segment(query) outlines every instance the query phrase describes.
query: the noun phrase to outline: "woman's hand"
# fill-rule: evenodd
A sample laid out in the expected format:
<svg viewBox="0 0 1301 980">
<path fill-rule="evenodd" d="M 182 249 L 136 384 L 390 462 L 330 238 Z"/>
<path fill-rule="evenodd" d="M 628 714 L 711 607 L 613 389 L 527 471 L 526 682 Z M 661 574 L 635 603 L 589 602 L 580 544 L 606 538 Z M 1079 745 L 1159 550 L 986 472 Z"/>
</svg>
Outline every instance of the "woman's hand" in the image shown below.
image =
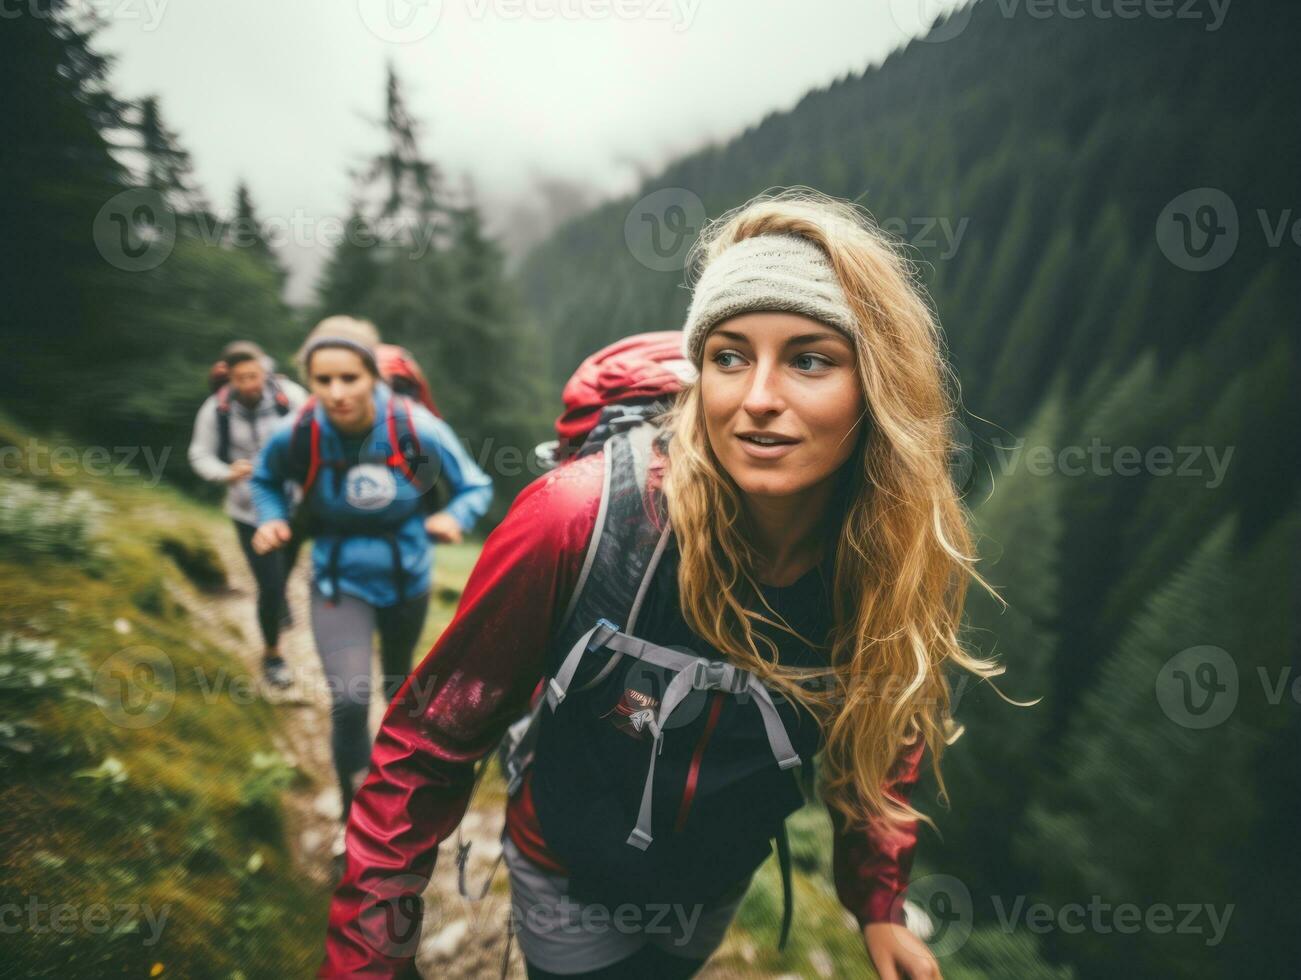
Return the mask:
<svg viewBox="0 0 1301 980">
<path fill-rule="evenodd" d="M 900 980 L 905 977 L 911 980 L 942 980 L 937 960 L 926 945 L 903 926 L 887 922 L 867 924 L 863 930 L 867 950 L 873 964 L 882 980 Z"/>
<path fill-rule="evenodd" d="M 258 527 L 254 534 L 251 542 L 254 551 L 260 555 L 266 554 L 288 543 L 292 536 L 289 524 L 283 520 L 272 520 Z"/>
<path fill-rule="evenodd" d="M 447 512 L 439 512 L 428 517 L 425 521 L 425 528 L 428 535 L 438 542 L 455 544 L 461 543 L 463 536 L 461 527 L 458 521 Z"/>
</svg>

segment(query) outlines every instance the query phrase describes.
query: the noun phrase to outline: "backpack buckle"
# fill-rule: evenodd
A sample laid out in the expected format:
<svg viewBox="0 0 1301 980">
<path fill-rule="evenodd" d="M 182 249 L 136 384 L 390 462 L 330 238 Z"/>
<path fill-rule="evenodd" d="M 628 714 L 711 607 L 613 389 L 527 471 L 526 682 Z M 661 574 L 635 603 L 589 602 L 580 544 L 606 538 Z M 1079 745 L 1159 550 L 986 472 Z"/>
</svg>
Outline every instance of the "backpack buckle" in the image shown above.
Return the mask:
<svg viewBox="0 0 1301 980">
<path fill-rule="evenodd" d="M 701 658 L 691 664 L 692 673 L 690 679 L 692 688 L 696 690 L 720 690 L 735 694 L 745 690 L 748 684 L 749 673 L 731 664 L 719 661 L 713 661 Z"/>
<path fill-rule="evenodd" d="M 567 692 L 559 684 L 555 678 L 548 679 L 548 686 L 547 699 L 553 711 L 565 700 Z"/>
<path fill-rule="evenodd" d="M 597 622 L 597 626 L 586 648 L 586 652 L 591 653 L 605 646 L 612 637 L 620 632 L 620 626 L 601 616 Z"/>
</svg>

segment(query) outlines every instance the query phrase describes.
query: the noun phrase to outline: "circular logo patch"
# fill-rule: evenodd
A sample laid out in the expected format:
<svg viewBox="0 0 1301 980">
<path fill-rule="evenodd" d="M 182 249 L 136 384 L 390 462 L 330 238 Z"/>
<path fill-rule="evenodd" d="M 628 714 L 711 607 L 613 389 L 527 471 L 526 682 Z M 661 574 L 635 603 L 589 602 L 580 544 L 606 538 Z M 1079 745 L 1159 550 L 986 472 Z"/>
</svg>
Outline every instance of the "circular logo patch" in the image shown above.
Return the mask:
<svg viewBox="0 0 1301 980">
<path fill-rule="evenodd" d="M 396 481 L 387 466 L 375 464 L 362 464 L 350 469 L 345 480 L 345 499 L 350 506 L 366 511 L 376 511 L 384 508 L 396 499 Z"/>
</svg>

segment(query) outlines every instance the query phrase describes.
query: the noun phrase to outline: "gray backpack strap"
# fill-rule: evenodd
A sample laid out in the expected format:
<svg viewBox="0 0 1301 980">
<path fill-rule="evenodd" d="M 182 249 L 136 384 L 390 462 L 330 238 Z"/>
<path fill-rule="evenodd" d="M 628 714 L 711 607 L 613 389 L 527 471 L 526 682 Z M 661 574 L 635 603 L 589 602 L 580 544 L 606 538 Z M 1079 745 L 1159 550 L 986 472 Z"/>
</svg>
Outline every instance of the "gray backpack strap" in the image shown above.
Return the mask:
<svg viewBox="0 0 1301 980">
<path fill-rule="evenodd" d="M 647 494 L 648 473 L 655 427 L 645 424 L 611 437 L 604 444 L 606 476 L 598 519 L 579 580 L 555 640 L 554 650 L 558 655 L 570 651 L 579 638 L 603 618 L 617 625 L 623 632 L 631 632 L 671 534 L 661 493 Z"/>
<path fill-rule="evenodd" d="M 545 696 L 546 703 L 554 710 L 565 698 L 584 654 L 604 646 L 608 640 L 618 632 L 618 627 L 603 618 L 576 642 L 554 676 L 548 681 Z"/>
<path fill-rule="evenodd" d="M 592 536 L 589 542 L 579 577 L 561 619 L 562 625 L 567 625 L 572 619 L 589 577 L 603 538 L 612 483 L 613 453 L 607 450 L 603 456 L 603 470 L 602 493 Z"/>
<path fill-rule="evenodd" d="M 627 841 L 629 845 L 645 851 L 653 841 L 652 830 L 653 784 L 656 760 L 662 749 L 664 728 L 673 712 L 692 690 L 718 690 L 733 694 L 746 694 L 753 697 L 761 713 L 770 749 L 780 770 L 785 770 L 801 765 L 801 760 L 794 748 L 772 701 L 770 692 L 751 672 L 726 663 L 701 658 L 687 660 L 667 687 L 657 716 L 648 726 L 653 737 L 637 822 Z M 676 652 L 641 642 L 641 658 L 654 661 L 647 653 L 671 654 Z"/>
<path fill-rule="evenodd" d="M 657 428 L 642 423 L 608 438 L 603 445 L 604 467 L 602 494 L 592 535 L 576 585 L 562 617 L 560 630 L 553 640 L 552 652 L 567 652 L 547 682 L 545 693 L 528 715 L 511 725 L 500 747 L 499 756 L 510 796 L 517 792 L 533 756 L 542 714 L 549 704 L 553 711 L 566 696 L 583 653 L 600 647 L 620 629 L 613 616 L 629 631 L 633 628 L 669 539 L 670 531 L 662 495 L 647 493 L 649 470 Z M 470 848 L 457 827 L 457 859 L 460 894 L 471 899 L 464 877 Z M 578 690 L 596 686 L 614 667 L 620 657 L 613 656 L 598 675 Z M 486 765 L 480 763 L 471 792 L 472 798 Z M 491 881 L 491 874 L 477 897 L 483 898 Z"/>
<path fill-rule="evenodd" d="M 607 617 L 615 615 L 632 627 L 668 541 L 669 531 L 661 500 L 649 500 L 646 491 L 650 457 L 655 428 L 646 424 L 608 438 L 604 445 L 604 482 L 596 522 L 579 577 L 554 642 L 553 650 L 566 652 L 547 682 L 544 694 L 526 720 L 513 725 L 503 746 L 502 763 L 510 796 L 517 791 L 532 757 L 543 708 L 549 704 L 554 709 L 568 693 L 584 651 L 600 648 L 619 627 Z M 619 660 L 613 656 L 598 676 L 583 685 L 583 689 L 599 684 Z M 648 506 L 656 507 L 663 524 L 659 530 L 643 517 Z"/>
</svg>

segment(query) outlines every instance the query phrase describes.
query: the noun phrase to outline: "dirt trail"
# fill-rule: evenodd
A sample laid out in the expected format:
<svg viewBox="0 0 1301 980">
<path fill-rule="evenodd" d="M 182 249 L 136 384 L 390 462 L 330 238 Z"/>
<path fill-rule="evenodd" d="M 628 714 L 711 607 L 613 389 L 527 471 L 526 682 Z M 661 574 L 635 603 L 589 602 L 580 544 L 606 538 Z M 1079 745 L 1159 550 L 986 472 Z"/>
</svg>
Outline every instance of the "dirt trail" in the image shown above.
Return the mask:
<svg viewBox="0 0 1301 980">
<path fill-rule="evenodd" d="M 263 688 L 263 696 L 279 707 L 282 734 L 274 747 L 312 780 L 310 788 L 285 793 L 286 820 L 293 857 L 300 872 L 325 889 L 334 885 L 331 845 L 338 826 L 340 800 L 331 760 L 328 688 L 312 643 L 309 621 L 308 555 L 305 547 L 289 586 L 289 602 L 295 624 L 281 635 L 280 649 L 293 674 L 295 684 L 284 692 Z M 424 977 L 496 977 L 500 974 L 509 906 L 505 866 L 499 868 L 494 878 L 494 889 L 482 903 L 472 904 L 458 896 L 454 838 L 440 847 L 435 873 L 426 892 L 423 930 L 416 961 Z M 225 623 L 234 624 L 247 641 L 235 652 L 254 677 L 260 677 L 261 646 L 255 606 L 257 588 L 232 531 L 225 528 L 211 541 L 228 572 L 230 591 L 195 602 L 192 595 L 186 598 L 195 619 L 212 636 L 226 636 Z M 497 856 L 503 816 L 501 808 L 478 800 L 462 822 L 463 837 L 472 843 L 469 879 L 472 886 L 483 882 Z M 517 944 L 512 944 L 509 977 L 526 977 Z M 381 697 L 374 697 L 371 706 L 371 731 L 377 731 L 385 706 Z M 375 657 L 372 690 L 382 690 L 378 662 Z"/>
</svg>

